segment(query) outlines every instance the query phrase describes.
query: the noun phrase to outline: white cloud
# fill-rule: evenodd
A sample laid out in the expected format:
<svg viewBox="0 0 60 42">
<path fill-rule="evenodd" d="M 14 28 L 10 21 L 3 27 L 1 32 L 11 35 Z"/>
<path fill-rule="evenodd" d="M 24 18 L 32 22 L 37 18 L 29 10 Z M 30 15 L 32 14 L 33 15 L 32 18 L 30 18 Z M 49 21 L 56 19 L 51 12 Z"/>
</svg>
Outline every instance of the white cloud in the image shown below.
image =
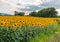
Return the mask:
<svg viewBox="0 0 60 42">
<path fill-rule="evenodd" d="M 22 9 L 26 9 L 24 8 L 29 9 L 31 8 L 28 6 L 33 5 L 39 6 L 41 4 L 52 1 L 50 0 L 0 0 L 0 12 L 8 13 L 13 14 L 15 10 L 19 10 L 16 8 Z M 21 5 L 16 5 L 19 3 Z"/>
<path fill-rule="evenodd" d="M 34 5 L 38 5 L 43 4 L 43 3 L 53 1 L 51 0 L 20 0 L 19 3 L 24 4 Z"/>
<path fill-rule="evenodd" d="M 43 2 L 40 0 L 20 0 L 19 3 L 23 4 L 34 5 L 39 5 Z"/>
<path fill-rule="evenodd" d="M 15 8 L 16 6 L 12 4 L 9 4 L 9 2 L 2 0 L 0 0 L 0 12 L 2 13 L 6 13 L 13 14 L 13 12 L 17 9 Z"/>
<path fill-rule="evenodd" d="M 60 16 L 60 9 L 56 9 L 57 13 L 58 11 L 58 16 Z"/>
</svg>

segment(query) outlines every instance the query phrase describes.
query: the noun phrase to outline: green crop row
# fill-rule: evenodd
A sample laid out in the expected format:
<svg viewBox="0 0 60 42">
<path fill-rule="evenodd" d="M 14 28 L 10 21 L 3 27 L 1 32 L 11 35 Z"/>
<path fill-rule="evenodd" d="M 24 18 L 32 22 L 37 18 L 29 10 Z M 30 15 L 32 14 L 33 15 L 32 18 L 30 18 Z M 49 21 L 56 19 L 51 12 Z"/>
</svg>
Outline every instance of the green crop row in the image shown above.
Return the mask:
<svg viewBox="0 0 60 42">
<path fill-rule="evenodd" d="M 33 26 L 35 27 L 31 26 L 24 26 L 18 27 L 11 29 L 7 27 L 4 27 L 0 26 L 0 42 L 46 42 L 43 40 L 48 39 L 50 38 L 48 37 L 50 37 L 55 33 L 56 29 L 56 24 L 54 25 L 50 25 L 42 27 L 38 26 Z"/>
</svg>

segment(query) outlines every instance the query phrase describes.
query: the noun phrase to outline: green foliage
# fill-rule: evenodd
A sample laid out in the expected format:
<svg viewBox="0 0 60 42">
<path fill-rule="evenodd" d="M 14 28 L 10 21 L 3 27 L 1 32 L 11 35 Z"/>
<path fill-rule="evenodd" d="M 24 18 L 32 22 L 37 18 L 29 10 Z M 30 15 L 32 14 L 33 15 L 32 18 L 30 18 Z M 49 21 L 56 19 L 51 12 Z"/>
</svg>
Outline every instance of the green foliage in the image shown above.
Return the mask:
<svg viewBox="0 0 60 42">
<path fill-rule="evenodd" d="M 18 12 L 16 10 L 14 15 L 17 16 L 24 16 L 25 13 L 23 12 Z"/>
<path fill-rule="evenodd" d="M 31 16 L 37 16 L 37 12 L 34 11 L 29 14 Z"/>
<path fill-rule="evenodd" d="M 58 13 L 55 8 L 51 7 L 47 8 L 45 8 L 37 12 L 34 11 L 29 14 L 31 16 L 43 17 L 57 17 L 57 13 Z"/>
<path fill-rule="evenodd" d="M 40 17 L 56 17 L 57 15 L 57 10 L 56 12 L 55 8 L 51 7 L 52 8 L 45 8 L 37 12 L 39 13 L 37 15 Z"/>
<path fill-rule="evenodd" d="M 44 37 L 45 39 L 53 35 L 56 29 L 56 25 L 49 25 L 44 27 L 34 26 L 35 27 L 31 26 L 24 26 L 18 27 L 11 29 L 7 27 L 1 27 L 0 25 L 0 42 L 38 42 L 36 41 L 41 42 L 43 42 Z"/>
<path fill-rule="evenodd" d="M 60 20 L 58 19 L 56 19 L 57 23 L 60 24 Z"/>
</svg>

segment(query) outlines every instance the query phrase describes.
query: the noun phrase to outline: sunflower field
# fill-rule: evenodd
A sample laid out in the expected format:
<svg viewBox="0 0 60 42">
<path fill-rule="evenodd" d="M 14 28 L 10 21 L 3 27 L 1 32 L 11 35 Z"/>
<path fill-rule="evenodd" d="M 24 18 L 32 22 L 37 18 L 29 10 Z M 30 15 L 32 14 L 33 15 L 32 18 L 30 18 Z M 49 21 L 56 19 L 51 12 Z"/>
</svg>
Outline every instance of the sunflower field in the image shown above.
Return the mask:
<svg viewBox="0 0 60 42">
<path fill-rule="evenodd" d="M 57 27 L 57 23 L 58 19 L 56 18 L 46 18 L 38 17 L 24 16 L 0 16 L 0 42 L 47 42 L 48 40 L 49 39 L 53 36 L 55 32 Z"/>
</svg>

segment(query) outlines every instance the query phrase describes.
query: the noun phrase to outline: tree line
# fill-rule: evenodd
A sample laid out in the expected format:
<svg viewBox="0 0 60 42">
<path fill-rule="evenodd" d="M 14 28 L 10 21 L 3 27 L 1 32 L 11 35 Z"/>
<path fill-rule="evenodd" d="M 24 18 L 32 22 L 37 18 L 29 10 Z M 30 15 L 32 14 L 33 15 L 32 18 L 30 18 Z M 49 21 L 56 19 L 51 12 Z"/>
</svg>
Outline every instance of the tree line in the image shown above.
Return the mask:
<svg viewBox="0 0 60 42">
<path fill-rule="evenodd" d="M 45 8 L 38 11 L 39 12 L 34 11 L 30 13 L 29 12 L 29 16 L 41 17 L 57 17 L 58 12 L 56 10 L 54 7 L 48 7 L 50 8 Z M 15 11 L 15 16 L 24 16 L 25 13 L 23 12 L 19 12 L 19 13 Z"/>
<path fill-rule="evenodd" d="M 30 15 L 27 16 L 31 16 L 40 17 L 57 17 L 57 15 L 58 13 L 54 7 L 48 7 L 50 8 L 45 8 L 38 11 L 39 12 L 34 11 L 28 14 Z M 15 11 L 14 14 L 14 16 L 24 16 L 26 14 L 23 12 L 19 12 Z"/>
</svg>

